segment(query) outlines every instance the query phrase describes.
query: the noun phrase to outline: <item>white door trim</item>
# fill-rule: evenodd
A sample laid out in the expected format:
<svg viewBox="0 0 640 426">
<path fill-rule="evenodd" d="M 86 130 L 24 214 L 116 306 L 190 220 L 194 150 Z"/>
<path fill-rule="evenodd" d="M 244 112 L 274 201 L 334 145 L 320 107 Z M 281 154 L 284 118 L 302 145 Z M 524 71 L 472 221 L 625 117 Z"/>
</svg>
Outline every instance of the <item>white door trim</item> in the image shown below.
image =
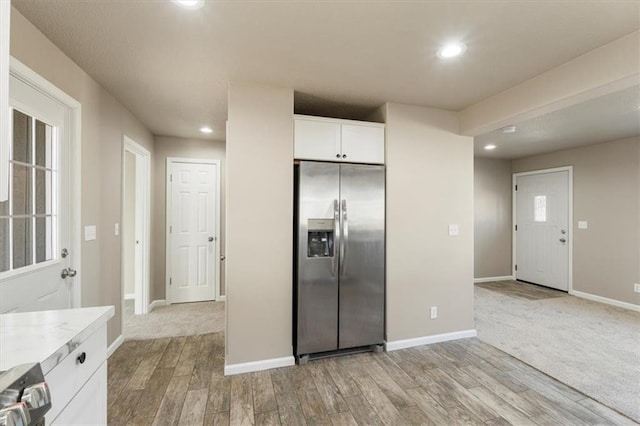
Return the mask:
<svg viewBox="0 0 640 426">
<path fill-rule="evenodd" d="M 512 274 L 515 280 L 516 274 L 515 270 L 517 250 L 515 225 L 517 220 L 517 215 L 516 192 L 515 188 L 517 177 L 565 171 L 568 171 L 568 221 L 569 225 L 567 230 L 569 242 L 568 253 L 568 292 L 573 293 L 573 202 L 573 166 L 565 166 L 553 168 L 536 170 L 527 172 L 513 173 L 512 178 Z"/>
<path fill-rule="evenodd" d="M 124 216 L 125 170 L 124 164 L 125 154 L 128 151 L 135 155 L 136 159 L 136 194 L 141 194 L 142 202 L 142 210 L 138 209 L 139 202 L 136 202 L 136 210 L 135 217 L 136 228 L 141 224 L 141 229 L 136 229 L 136 232 L 141 232 L 142 254 L 141 265 L 136 264 L 135 268 L 142 266 L 142 278 L 141 283 L 136 280 L 134 289 L 136 304 L 136 314 L 145 314 L 149 312 L 150 286 L 150 212 L 151 208 L 150 203 L 150 159 L 151 155 L 148 150 L 123 133 L 122 162 L 121 195 L 121 223 Z M 121 267 L 121 292 L 124 301 L 124 271 Z M 121 257 L 124 252 L 124 239 L 121 237 Z M 124 309 L 122 309 L 122 324 L 124 327 Z M 139 160 L 143 168 L 138 167 Z"/>
<path fill-rule="evenodd" d="M 166 168 L 166 207 L 165 252 L 165 285 L 166 303 L 171 305 L 171 297 L 170 278 L 172 273 L 171 268 L 171 236 L 170 229 L 172 222 L 172 198 L 171 175 L 173 168 L 173 163 L 182 163 L 211 164 L 216 165 L 215 211 L 216 215 L 215 228 L 215 251 L 213 260 L 216 266 L 215 283 L 215 301 L 224 300 L 224 296 L 220 296 L 220 176 L 220 172 L 221 160 L 173 157 L 167 157 Z"/>
<path fill-rule="evenodd" d="M 71 306 L 75 308 L 81 308 L 81 281 L 82 277 L 81 234 L 82 219 L 81 210 L 81 106 L 79 102 L 58 88 L 31 69 L 13 57 L 10 57 L 10 75 L 26 83 L 35 89 L 55 100 L 69 109 L 70 116 L 69 121 L 70 125 L 69 132 L 69 184 L 70 206 L 69 216 L 70 224 L 70 247 L 72 263 L 71 267 L 78 272 L 72 281 Z"/>
</svg>

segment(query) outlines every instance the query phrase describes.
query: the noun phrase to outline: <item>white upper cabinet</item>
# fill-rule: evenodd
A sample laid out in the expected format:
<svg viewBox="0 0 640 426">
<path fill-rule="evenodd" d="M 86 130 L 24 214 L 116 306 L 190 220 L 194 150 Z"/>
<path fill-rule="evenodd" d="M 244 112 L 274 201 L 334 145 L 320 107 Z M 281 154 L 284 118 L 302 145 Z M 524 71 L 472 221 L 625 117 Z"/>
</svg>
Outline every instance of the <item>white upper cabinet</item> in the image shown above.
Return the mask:
<svg viewBox="0 0 640 426">
<path fill-rule="evenodd" d="M 294 158 L 302 160 L 337 161 L 343 162 L 377 164 L 384 164 L 384 124 L 296 115 L 294 121 Z"/>
<path fill-rule="evenodd" d="M 377 125 L 347 124 L 342 124 L 341 129 L 341 144 L 343 161 L 365 163 L 384 164 L 384 127 Z"/>
<path fill-rule="evenodd" d="M 8 1 L 0 1 L 0 202 L 8 200 L 9 146 L 10 130 L 9 92 L 9 53 L 10 21 L 11 3 Z"/>
<path fill-rule="evenodd" d="M 294 121 L 294 158 L 299 159 L 331 161 L 336 161 L 340 156 L 340 133 L 341 131 L 339 123 L 321 120 L 307 119 L 296 118 Z"/>
</svg>

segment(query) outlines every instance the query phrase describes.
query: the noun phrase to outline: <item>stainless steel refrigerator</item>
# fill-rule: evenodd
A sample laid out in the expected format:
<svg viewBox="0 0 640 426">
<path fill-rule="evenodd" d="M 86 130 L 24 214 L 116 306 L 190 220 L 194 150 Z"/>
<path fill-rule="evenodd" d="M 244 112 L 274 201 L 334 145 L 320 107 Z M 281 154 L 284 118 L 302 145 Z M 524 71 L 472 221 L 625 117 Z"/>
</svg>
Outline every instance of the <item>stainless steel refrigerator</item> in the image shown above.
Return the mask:
<svg viewBox="0 0 640 426">
<path fill-rule="evenodd" d="M 368 347 L 380 350 L 384 341 L 385 302 L 385 166 L 311 162 L 301 162 L 296 166 L 295 179 L 296 188 L 294 233 L 295 243 L 294 280 L 294 351 L 300 362 L 305 363 L 310 356 L 325 355 L 329 352 Z"/>
</svg>

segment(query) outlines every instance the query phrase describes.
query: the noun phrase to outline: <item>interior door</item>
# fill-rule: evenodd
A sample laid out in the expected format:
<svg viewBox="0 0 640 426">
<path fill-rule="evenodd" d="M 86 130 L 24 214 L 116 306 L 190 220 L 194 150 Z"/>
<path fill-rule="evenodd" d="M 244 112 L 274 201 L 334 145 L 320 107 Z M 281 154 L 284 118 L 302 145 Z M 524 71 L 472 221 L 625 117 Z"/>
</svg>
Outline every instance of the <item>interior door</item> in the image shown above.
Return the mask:
<svg viewBox="0 0 640 426">
<path fill-rule="evenodd" d="M 74 254 L 69 251 L 70 235 L 70 216 L 69 177 L 70 173 L 69 148 L 70 111 L 63 105 L 13 75 L 10 78 L 10 104 L 12 117 L 10 155 L 9 201 L 0 203 L 0 313 L 70 308 L 72 303 L 73 270 L 64 280 L 61 275 L 61 270 L 70 268 Z"/>
<path fill-rule="evenodd" d="M 516 194 L 516 275 L 516 279 L 568 291 L 568 258 L 570 232 L 569 225 L 569 175 L 567 170 L 555 172 L 516 176 L 517 189 Z"/>
<path fill-rule="evenodd" d="M 216 202 L 217 174 L 216 165 L 207 163 L 173 162 L 171 169 L 171 218 L 170 239 L 171 243 L 170 261 L 171 275 L 170 280 L 171 294 L 170 303 L 206 301 L 215 299 L 215 284 L 216 264 L 215 259 L 216 237 Z"/>
<path fill-rule="evenodd" d="M 340 277 L 339 349 L 383 343 L 384 339 L 385 266 L 385 175 L 383 166 L 354 165 L 342 164 L 340 178 L 342 237 Z"/>
</svg>

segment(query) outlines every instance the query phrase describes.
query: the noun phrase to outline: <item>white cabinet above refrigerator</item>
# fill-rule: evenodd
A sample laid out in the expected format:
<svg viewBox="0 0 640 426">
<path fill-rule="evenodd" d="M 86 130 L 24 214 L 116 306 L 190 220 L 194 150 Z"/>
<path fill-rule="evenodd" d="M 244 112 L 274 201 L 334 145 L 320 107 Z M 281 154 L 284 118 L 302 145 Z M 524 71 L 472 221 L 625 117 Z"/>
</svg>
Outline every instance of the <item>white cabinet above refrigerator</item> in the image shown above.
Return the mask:
<svg viewBox="0 0 640 426">
<path fill-rule="evenodd" d="M 384 124 L 378 123 L 336 119 L 299 115 L 294 116 L 294 159 L 374 164 L 384 164 Z"/>
</svg>

